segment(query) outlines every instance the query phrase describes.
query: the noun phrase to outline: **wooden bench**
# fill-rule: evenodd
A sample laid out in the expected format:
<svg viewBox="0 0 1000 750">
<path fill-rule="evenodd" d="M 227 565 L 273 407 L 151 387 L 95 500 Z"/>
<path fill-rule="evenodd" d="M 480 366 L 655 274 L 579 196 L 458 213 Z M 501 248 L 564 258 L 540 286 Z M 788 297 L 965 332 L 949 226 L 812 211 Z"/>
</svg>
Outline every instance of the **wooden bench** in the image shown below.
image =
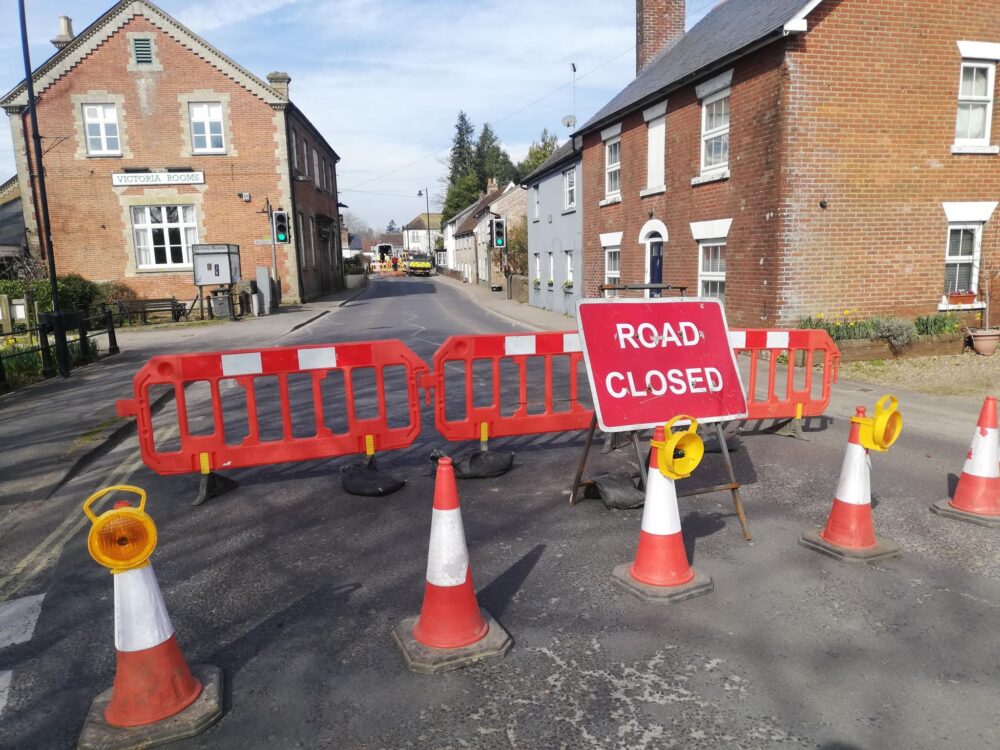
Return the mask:
<svg viewBox="0 0 1000 750">
<path fill-rule="evenodd" d="M 182 317 L 189 320 L 189 311 L 186 305 L 175 298 L 163 298 L 141 299 L 119 303 L 118 307 L 121 314 L 130 316 L 138 315 L 143 324 L 147 324 L 147 318 L 150 313 L 169 313 L 173 322 L 178 322 Z"/>
</svg>

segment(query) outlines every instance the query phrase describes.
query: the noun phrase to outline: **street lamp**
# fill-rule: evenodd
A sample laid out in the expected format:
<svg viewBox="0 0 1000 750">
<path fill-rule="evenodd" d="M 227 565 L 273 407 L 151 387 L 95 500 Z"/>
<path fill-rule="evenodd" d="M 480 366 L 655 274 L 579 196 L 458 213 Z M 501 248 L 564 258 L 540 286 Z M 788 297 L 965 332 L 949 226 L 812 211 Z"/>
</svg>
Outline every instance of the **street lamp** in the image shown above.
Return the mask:
<svg viewBox="0 0 1000 750">
<path fill-rule="evenodd" d="M 432 254 L 431 241 L 431 236 L 429 204 L 429 191 L 426 187 L 422 190 L 418 190 L 417 196 L 419 197 L 423 195 L 426 201 L 426 224 L 427 232 L 428 254 Z M 436 258 L 435 260 L 435 266 L 436 264 Z"/>
</svg>

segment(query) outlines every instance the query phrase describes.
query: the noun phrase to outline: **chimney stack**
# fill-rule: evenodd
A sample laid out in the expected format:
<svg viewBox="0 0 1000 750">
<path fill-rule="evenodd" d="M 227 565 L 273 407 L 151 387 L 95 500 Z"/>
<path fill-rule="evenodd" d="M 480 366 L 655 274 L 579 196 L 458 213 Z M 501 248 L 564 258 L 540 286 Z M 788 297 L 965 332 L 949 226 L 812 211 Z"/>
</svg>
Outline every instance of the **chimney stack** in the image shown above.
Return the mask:
<svg viewBox="0 0 1000 750">
<path fill-rule="evenodd" d="M 486 194 L 488 195 L 498 190 L 498 185 L 496 179 L 493 177 L 489 177 L 487 183 L 486 190 Z"/>
<path fill-rule="evenodd" d="M 636 0 L 636 71 L 637 75 L 663 50 L 682 36 L 685 31 L 686 0 Z"/>
<path fill-rule="evenodd" d="M 72 21 L 70 17 L 66 16 L 60 16 L 60 23 L 59 34 L 50 41 L 58 50 L 61 50 L 72 41 L 75 36 L 72 29 Z"/>
<path fill-rule="evenodd" d="M 277 71 L 268 74 L 267 79 L 272 88 L 285 98 L 289 99 L 289 86 L 291 78 L 288 74 L 284 72 Z"/>
</svg>

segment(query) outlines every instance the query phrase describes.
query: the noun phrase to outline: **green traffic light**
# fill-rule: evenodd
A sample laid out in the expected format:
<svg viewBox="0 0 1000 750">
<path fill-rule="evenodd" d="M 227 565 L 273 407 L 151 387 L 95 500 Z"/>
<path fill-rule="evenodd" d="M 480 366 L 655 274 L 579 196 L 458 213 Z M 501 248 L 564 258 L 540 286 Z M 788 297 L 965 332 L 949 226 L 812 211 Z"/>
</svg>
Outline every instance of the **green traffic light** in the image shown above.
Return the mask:
<svg viewBox="0 0 1000 750">
<path fill-rule="evenodd" d="M 278 241 L 283 242 L 285 242 L 288 236 L 284 233 L 279 233 L 277 237 Z"/>
</svg>

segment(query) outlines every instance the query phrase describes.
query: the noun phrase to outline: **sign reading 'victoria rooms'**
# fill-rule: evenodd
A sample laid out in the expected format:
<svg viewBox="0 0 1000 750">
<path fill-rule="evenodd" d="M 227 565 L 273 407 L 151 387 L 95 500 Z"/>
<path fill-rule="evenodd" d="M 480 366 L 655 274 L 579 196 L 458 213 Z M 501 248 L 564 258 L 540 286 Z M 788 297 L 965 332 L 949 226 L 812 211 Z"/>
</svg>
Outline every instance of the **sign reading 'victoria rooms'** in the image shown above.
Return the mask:
<svg viewBox="0 0 1000 750">
<path fill-rule="evenodd" d="M 204 172 L 193 172 L 117 173 L 112 173 L 112 183 L 114 187 L 157 186 L 204 184 Z"/>
</svg>

